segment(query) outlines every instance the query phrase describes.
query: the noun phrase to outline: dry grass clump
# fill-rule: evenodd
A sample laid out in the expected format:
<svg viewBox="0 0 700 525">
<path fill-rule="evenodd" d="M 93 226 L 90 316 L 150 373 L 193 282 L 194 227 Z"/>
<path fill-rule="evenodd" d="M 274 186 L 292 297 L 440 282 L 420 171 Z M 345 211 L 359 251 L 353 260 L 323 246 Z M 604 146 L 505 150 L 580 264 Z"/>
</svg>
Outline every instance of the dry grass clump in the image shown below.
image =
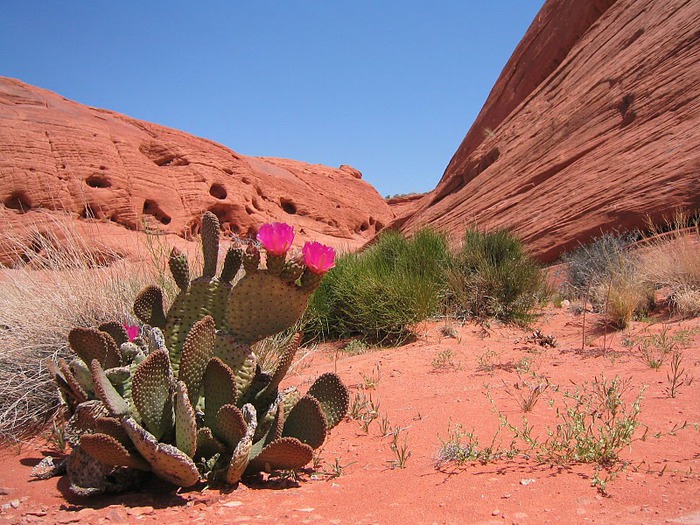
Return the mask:
<svg viewBox="0 0 700 525">
<path fill-rule="evenodd" d="M 45 360 L 67 355 L 67 333 L 73 326 L 93 326 L 107 320 L 130 321 L 133 298 L 141 288 L 155 281 L 154 275 L 145 268 L 136 268 L 108 250 L 91 250 L 80 236 L 71 228 L 70 223 L 57 221 L 50 232 L 38 228 L 27 237 L 14 236 L 12 231 L 3 232 L 3 248 L 13 250 L 23 262 L 15 267 L 0 269 L 0 441 L 21 439 L 45 425 L 55 411 L 57 400 L 53 383 L 46 369 Z"/>
<path fill-rule="evenodd" d="M 569 296 L 589 300 L 596 310 L 605 313 L 611 326 L 623 329 L 636 317 L 648 314 L 654 305 L 654 285 L 642 277 L 640 270 L 640 256 L 632 248 L 635 235 L 629 234 L 609 233 L 595 239 L 589 244 L 581 247 L 563 257 L 568 269 L 567 286 Z"/>
<path fill-rule="evenodd" d="M 700 227 L 697 221 L 691 221 L 686 215 L 678 214 L 665 226 L 667 231 L 663 233 L 657 229 L 652 230 L 653 236 L 644 241 L 642 274 L 645 280 L 655 283 L 659 288 L 666 288 L 669 292 L 669 299 L 679 314 L 690 317 L 700 315 Z"/>
<path fill-rule="evenodd" d="M 631 321 L 640 316 L 648 314 L 654 308 L 654 288 L 648 283 L 637 279 L 637 274 L 627 276 L 616 276 L 607 283 L 601 283 L 595 291 L 596 302 L 601 304 L 608 318 L 609 323 L 616 328 L 623 329 L 627 327 Z"/>
</svg>

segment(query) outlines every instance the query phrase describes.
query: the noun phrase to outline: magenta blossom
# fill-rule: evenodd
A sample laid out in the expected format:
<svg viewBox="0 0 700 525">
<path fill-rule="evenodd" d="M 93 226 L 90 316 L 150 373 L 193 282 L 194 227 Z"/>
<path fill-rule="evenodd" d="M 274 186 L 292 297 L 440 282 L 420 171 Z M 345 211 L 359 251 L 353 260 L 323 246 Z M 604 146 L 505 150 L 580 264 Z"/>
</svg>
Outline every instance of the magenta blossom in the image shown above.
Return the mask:
<svg viewBox="0 0 700 525">
<path fill-rule="evenodd" d="M 257 238 L 269 254 L 276 256 L 281 256 L 285 255 L 291 246 L 294 238 L 294 227 L 284 223 L 275 222 L 271 224 L 263 224 L 258 231 Z"/>
<path fill-rule="evenodd" d="M 138 326 L 136 325 L 132 325 L 124 324 L 123 327 L 125 328 L 129 341 L 132 341 L 140 335 L 140 330 Z"/>
<path fill-rule="evenodd" d="M 305 264 L 312 273 L 322 275 L 335 266 L 335 250 L 318 242 L 306 242 L 302 249 Z"/>
</svg>

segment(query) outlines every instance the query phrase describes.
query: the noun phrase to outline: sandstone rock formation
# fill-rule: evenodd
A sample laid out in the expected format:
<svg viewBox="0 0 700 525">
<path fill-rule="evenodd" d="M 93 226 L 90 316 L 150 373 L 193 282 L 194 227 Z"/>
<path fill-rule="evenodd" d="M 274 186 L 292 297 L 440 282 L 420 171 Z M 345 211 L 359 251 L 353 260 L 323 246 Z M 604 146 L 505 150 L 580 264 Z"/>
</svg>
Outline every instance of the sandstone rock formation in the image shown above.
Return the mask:
<svg viewBox="0 0 700 525">
<path fill-rule="evenodd" d="M 9 231 L 20 237 L 46 231 L 48 235 L 64 236 L 65 214 L 74 222 L 73 227 L 89 246 L 102 246 L 121 256 L 136 256 L 135 246 L 145 230 L 187 239 L 197 233 L 202 212 L 209 210 L 217 214 L 225 231 L 243 236 L 254 235 L 259 224 L 280 220 L 296 226 L 297 244 L 311 238 L 340 247 L 352 248 L 363 244 L 393 219 L 393 213 L 382 197 L 363 179 L 359 171 L 345 164 L 338 169 L 275 158 L 257 158 L 240 155 L 214 142 L 106 110 L 88 107 L 14 79 L 0 78 L 0 219 L 6 240 Z M 8 265 L 17 260 L 17 254 L 0 247 L 0 263 Z"/>
<path fill-rule="evenodd" d="M 539 259 L 552 260 L 562 252 L 607 230 L 644 227 L 647 216 L 657 222 L 679 207 L 696 213 L 700 206 L 700 3 L 694 0 L 547 0 L 500 76 L 482 110 L 448 166 L 437 188 L 418 203 L 416 211 L 407 213 L 394 224 L 408 233 L 425 224 L 460 235 L 471 222 L 485 228 L 504 227 L 516 231 Z"/>
</svg>

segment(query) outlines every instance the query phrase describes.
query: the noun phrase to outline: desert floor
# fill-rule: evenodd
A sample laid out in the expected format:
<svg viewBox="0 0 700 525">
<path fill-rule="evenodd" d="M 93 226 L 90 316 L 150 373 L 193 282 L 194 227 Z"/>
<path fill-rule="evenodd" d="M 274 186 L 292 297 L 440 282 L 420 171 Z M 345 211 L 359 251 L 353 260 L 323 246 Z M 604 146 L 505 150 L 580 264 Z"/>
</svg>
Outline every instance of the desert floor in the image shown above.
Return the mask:
<svg viewBox="0 0 700 525">
<path fill-rule="evenodd" d="M 348 355 L 336 345 L 321 345 L 304 356 L 286 382 L 305 390 L 316 375 L 334 369 L 351 388 L 358 413 L 368 413 L 370 396 L 380 417 L 368 423 L 348 418 L 335 428 L 319 454 L 315 473 L 301 473 L 296 480 L 287 477 L 253 481 L 224 492 L 201 485 L 182 491 L 154 482 L 141 492 L 88 499 L 70 497 L 65 478 L 31 481 L 30 470 L 46 454 L 54 454 L 42 440 L 0 450 L 0 523 L 70 523 L 103 524 L 138 523 L 296 524 L 301 523 L 363 524 L 568 523 L 700 523 L 700 432 L 692 424 L 677 432 L 670 431 L 687 423 L 700 423 L 700 320 L 669 320 L 663 313 L 645 322 L 635 322 L 627 331 L 604 333 L 597 314 L 586 315 L 586 334 L 582 335 L 583 317 L 570 309 L 549 306 L 528 331 L 508 326 L 429 322 L 418 327 L 416 340 L 396 349 L 370 349 L 360 355 Z M 565 402 L 572 406 L 575 399 L 563 395 L 605 379 L 608 385 L 617 375 L 625 386 L 626 410 L 643 389 L 636 440 L 620 451 L 621 461 L 609 473 L 590 464 L 555 464 L 537 459 L 534 452 L 487 461 L 435 466 L 442 441 L 459 424 L 479 440 L 479 450 L 491 445 L 503 449 L 510 447 L 513 431 L 499 427 L 498 411 L 513 425 L 522 429 L 524 416 L 540 443 L 547 439 L 547 429 L 555 429 Z M 668 395 L 670 358 L 656 371 L 640 360 L 640 341 L 664 330 L 668 336 L 679 334 L 685 374 L 674 399 Z M 549 381 L 532 411 L 524 413 L 520 405 L 530 388 Z M 533 328 L 556 338 L 557 347 L 542 347 L 531 335 Z M 398 431 L 397 448 L 409 457 L 400 469 L 392 445 L 391 429 Z M 596 477 L 603 480 L 612 475 L 602 492 L 592 484 Z"/>
</svg>

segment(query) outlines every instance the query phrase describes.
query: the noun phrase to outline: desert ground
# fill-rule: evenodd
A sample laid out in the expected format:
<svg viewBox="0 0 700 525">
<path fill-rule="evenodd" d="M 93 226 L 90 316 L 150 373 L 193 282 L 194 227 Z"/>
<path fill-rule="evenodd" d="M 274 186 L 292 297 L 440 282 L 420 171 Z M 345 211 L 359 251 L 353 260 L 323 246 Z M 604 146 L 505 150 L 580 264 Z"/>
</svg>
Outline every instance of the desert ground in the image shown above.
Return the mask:
<svg viewBox="0 0 700 525">
<path fill-rule="evenodd" d="M 294 524 L 299 523 L 366 524 L 417 523 L 440 524 L 475 523 L 618 523 L 623 524 L 700 523 L 700 329 L 700 319 L 677 320 L 663 310 L 621 332 L 606 331 L 598 314 L 579 312 L 575 305 L 547 306 L 528 330 L 501 324 L 460 323 L 454 320 L 426 322 L 417 327 L 415 340 L 398 348 L 381 349 L 325 344 L 306 348 L 286 382 L 304 391 L 318 374 L 334 369 L 350 387 L 353 400 L 349 417 L 335 428 L 311 468 L 299 475 L 249 480 L 230 490 L 198 486 L 178 490 L 156 481 L 139 492 L 82 499 L 69 495 L 65 478 L 33 481 L 29 472 L 46 454 L 57 455 L 44 438 L 2 450 L 0 457 L 0 523 L 74 523 L 97 524 L 146 523 Z M 513 436 L 529 426 L 535 443 L 543 444 L 562 419 L 565 401 L 572 408 L 585 392 L 600 392 L 596 385 L 622 392 L 617 422 L 626 416 L 637 422 L 632 443 L 616 450 L 617 459 L 604 468 L 596 464 L 561 459 L 567 447 L 560 447 L 558 461 Z M 665 335 L 681 353 L 683 374 L 671 398 L 670 359 L 652 370 L 641 355 L 645 347 L 649 356 L 661 356 L 653 334 Z M 470 450 L 464 433 L 473 433 L 472 451 L 481 453 L 479 460 L 439 461 L 459 424 L 463 430 L 462 450 Z M 542 391 L 529 413 L 522 408 L 537 388 Z M 639 412 L 632 410 L 639 397 Z"/>
</svg>

